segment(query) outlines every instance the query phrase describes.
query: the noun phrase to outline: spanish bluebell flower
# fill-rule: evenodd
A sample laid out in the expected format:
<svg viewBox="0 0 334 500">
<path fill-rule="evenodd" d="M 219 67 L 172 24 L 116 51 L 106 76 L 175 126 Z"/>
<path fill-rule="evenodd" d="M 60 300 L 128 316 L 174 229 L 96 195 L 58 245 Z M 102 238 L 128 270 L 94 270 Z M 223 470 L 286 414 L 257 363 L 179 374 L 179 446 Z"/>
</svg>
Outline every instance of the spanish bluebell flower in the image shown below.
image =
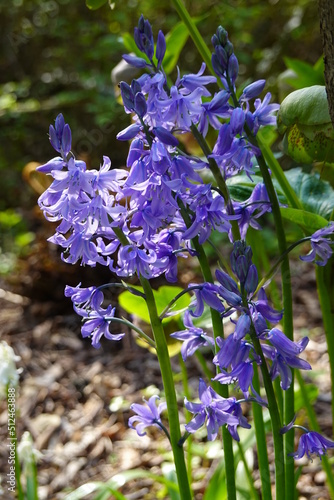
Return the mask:
<svg viewBox="0 0 334 500">
<path fill-rule="evenodd" d="M 143 68 L 150 67 L 146 60 L 133 54 L 123 54 L 122 56 L 123 58 L 128 64 L 133 66 L 137 68 Z"/>
<path fill-rule="evenodd" d="M 310 459 L 312 454 L 317 454 L 322 460 L 322 456 L 327 454 L 328 449 L 334 448 L 334 442 L 326 438 L 317 432 L 313 431 L 310 431 L 301 435 L 299 442 L 297 452 L 288 454 L 295 459 L 299 459 L 306 455 Z"/>
<path fill-rule="evenodd" d="M 312 370 L 311 365 L 305 360 L 301 359 L 296 355 L 292 356 L 282 355 L 277 349 L 272 346 L 261 343 L 262 350 L 266 358 L 271 360 L 272 362 L 270 369 L 270 376 L 272 380 L 275 380 L 279 375 L 281 379 L 280 385 L 283 390 L 287 390 L 290 386 L 292 381 L 292 373 L 291 368 L 301 369 L 306 370 Z"/>
<path fill-rule="evenodd" d="M 306 336 L 298 342 L 294 342 L 286 337 L 283 332 L 276 328 L 274 328 L 268 332 L 262 334 L 261 338 L 269 341 L 272 345 L 269 345 L 262 343 L 262 349 L 266 358 L 271 360 L 272 364 L 270 370 L 270 375 L 273 381 L 277 376 L 281 376 L 281 383 L 280 384 L 283 390 L 287 390 L 290 386 L 292 381 L 292 375 L 291 368 L 310 370 L 311 366 L 308 362 L 298 357 L 305 349 L 309 340 Z"/>
<path fill-rule="evenodd" d="M 209 123 L 214 129 L 219 130 L 222 126 L 221 122 L 218 118 L 229 118 L 231 110 L 231 107 L 228 102 L 230 97 L 230 93 L 225 90 L 220 90 L 210 101 L 202 103 L 203 112 L 200 118 L 200 120 L 197 126 L 200 133 L 205 137 L 208 131 Z"/>
<path fill-rule="evenodd" d="M 216 230 L 220 232 L 229 232 L 231 225 L 225 210 L 225 203 L 223 197 L 216 192 L 212 192 L 210 184 L 193 187 L 190 193 L 189 208 L 194 212 L 195 216 L 190 227 L 185 232 L 182 237 L 185 239 L 192 239 L 196 236 L 198 236 L 200 244 L 203 244 L 210 236 L 213 230 Z"/>
<path fill-rule="evenodd" d="M 138 48 L 144 53 L 145 53 L 149 60 L 152 62 L 153 57 L 154 53 L 154 42 L 152 28 L 148 20 L 144 19 L 143 15 L 141 15 L 139 20 L 138 25 L 134 30 L 134 39 Z"/>
<path fill-rule="evenodd" d="M 300 256 L 301 260 L 309 262 L 314 262 L 320 266 L 325 266 L 333 253 L 332 245 L 334 245 L 334 240 L 330 236 L 334 234 L 334 222 L 330 222 L 327 226 L 318 230 L 312 235 L 310 239 L 311 245 L 311 251 L 305 256 Z M 321 258 L 315 261 L 317 255 Z"/>
<path fill-rule="evenodd" d="M 196 299 L 193 305 L 195 305 L 195 308 L 190 310 L 191 314 L 196 317 L 200 317 L 204 311 L 204 303 L 205 303 L 214 309 L 220 312 L 220 313 L 224 312 L 225 308 L 222 302 L 217 296 L 217 287 L 213 284 L 209 283 L 205 283 L 195 290 L 195 297 Z M 189 286 L 192 287 L 191 283 Z"/>
<path fill-rule="evenodd" d="M 232 202 L 234 213 L 237 217 L 241 239 L 245 239 L 247 232 L 249 226 L 259 230 L 262 228 L 257 221 L 264 213 L 271 212 L 271 205 L 267 191 L 264 183 L 258 183 L 255 187 L 250 197 L 242 203 L 236 202 Z"/>
<path fill-rule="evenodd" d="M 158 70 L 161 67 L 163 59 L 165 55 L 166 51 L 166 42 L 165 37 L 162 31 L 160 30 L 159 30 L 156 47 L 156 58 L 158 63 L 157 66 Z"/>
<path fill-rule="evenodd" d="M 241 95 L 239 100 L 240 102 L 249 101 L 249 100 L 254 98 L 261 94 L 265 86 L 266 81 L 263 79 L 261 79 L 250 84 L 245 87 Z"/>
<path fill-rule="evenodd" d="M 191 125 L 198 122 L 203 112 L 201 97 L 206 93 L 201 86 L 190 92 L 185 93 L 175 85 L 170 88 L 170 95 L 166 97 L 162 97 L 155 102 L 155 106 L 160 110 L 163 123 L 168 123 L 184 131 L 190 131 Z"/>
<path fill-rule="evenodd" d="M 101 302 L 101 294 L 103 299 L 103 294 L 101 290 L 94 286 L 89 287 L 85 288 L 81 287 L 81 282 L 75 287 L 71 287 L 73 286 L 66 285 L 64 293 L 65 297 L 70 297 L 74 305 L 78 309 L 84 309 L 89 306 L 93 298 L 94 297 L 97 302 L 95 305 L 95 309 Z"/>
<path fill-rule="evenodd" d="M 200 379 L 199 384 L 199 397 L 202 403 L 194 403 L 189 401 L 185 397 L 185 406 L 187 410 L 196 415 L 185 427 L 189 433 L 194 433 L 205 424 L 208 432 L 208 440 L 215 440 L 217 436 L 219 428 L 220 427 L 226 424 L 233 426 L 239 425 L 240 419 L 231 413 L 234 411 L 235 398 L 224 398 L 220 396 L 209 386 L 207 386 L 203 379 Z"/>
<path fill-rule="evenodd" d="M 112 264 L 109 266 L 112 271 L 116 272 L 117 275 L 123 277 L 129 277 L 135 275 L 141 275 L 148 279 L 157 275 L 157 272 L 153 265 L 157 259 L 155 252 L 152 250 L 147 250 L 141 249 L 134 245 L 128 245 L 120 248 L 117 260 L 117 268 Z"/>
<path fill-rule="evenodd" d="M 69 125 L 65 123 L 63 115 L 59 114 L 55 121 L 55 126 L 50 125 L 49 130 L 50 141 L 54 149 L 62 154 L 64 159 L 70 151 L 71 147 L 71 131 Z"/>
<path fill-rule="evenodd" d="M 184 361 L 190 356 L 194 354 L 199 347 L 206 346 L 214 347 L 214 340 L 206 334 L 202 328 L 194 327 L 189 311 L 185 311 L 184 320 L 183 320 L 186 330 L 176 332 L 169 335 L 173 338 L 183 341 L 181 349 L 181 354 Z"/>
<path fill-rule="evenodd" d="M 284 434 L 293 428 L 301 429 L 304 433 L 300 438 L 297 451 L 293 453 L 288 454 L 296 459 L 300 459 L 306 454 L 307 458 L 311 460 L 311 454 L 317 454 L 322 460 L 322 456 L 327 454 L 327 449 L 334 448 L 334 442 L 326 438 L 319 433 L 315 431 L 308 431 L 308 429 L 303 426 L 299 425 L 295 425 L 296 414 L 290 423 L 281 428 L 280 433 Z"/>
<path fill-rule="evenodd" d="M 147 406 L 134 403 L 130 407 L 137 415 L 130 417 L 129 422 L 129 427 L 136 430 L 136 431 L 139 436 L 143 436 L 147 433 L 143 430 L 151 426 L 157 427 L 161 429 L 162 425 L 160 414 L 167 408 L 167 404 L 164 402 L 159 404 L 157 408 L 156 404 L 156 400 L 160 398 L 156 395 L 152 395 L 148 401 L 144 400 Z M 133 425 L 138 422 L 136 426 Z"/>
<path fill-rule="evenodd" d="M 262 403 L 262 400 L 255 390 L 252 383 L 254 372 L 253 363 L 261 364 L 261 359 L 256 353 L 251 341 L 236 338 L 234 335 L 230 335 L 225 339 L 217 338 L 217 344 L 220 349 L 214 357 L 213 362 L 220 368 L 221 372 L 215 376 L 214 380 L 224 384 L 236 383 L 243 393 L 245 398 L 248 399 L 251 391 L 257 400 Z M 227 368 L 231 368 L 228 373 Z"/>
<path fill-rule="evenodd" d="M 202 63 L 201 68 L 197 74 L 188 74 L 182 77 L 179 83 L 190 92 L 196 91 L 195 90 L 200 87 L 203 91 L 202 95 L 207 97 L 211 95 L 209 91 L 206 89 L 206 85 L 212 83 L 216 83 L 216 78 L 212 76 L 203 76 L 206 67 L 205 63 Z"/>
<path fill-rule="evenodd" d="M 225 179 L 227 179 L 243 171 L 251 178 L 251 175 L 254 174 L 254 166 L 252 160 L 256 152 L 255 148 L 242 137 L 234 137 L 230 123 L 226 123 L 220 128 L 217 141 L 213 149 L 212 157 L 214 158 L 220 168 Z M 238 118 L 240 121 L 240 116 L 238 112 Z"/>
<path fill-rule="evenodd" d="M 263 100 L 257 99 L 254 102 L 255 111 L 252 114 L 252 118 L 253 124 L 251 128 L 253 133 L 256 134 L 262 124 L 262 126 L 269 125 L 276 125 L 276 116 L 272 113 L 274 113 L 280 108 L 279 104 L 274 103 L 270 104 L 271 97 L 271 93 L 268 92 L 265 96 Z"/>
<path fill-rule="evenodd" d="M 83 318 L 83 324 L 81 328 L 81 333 L 84 338 L 89 337 L 91 338 L 93 347 L 98 348 L 101 346 L 100 341 L 103 336 L 109 340 L 118 341 L 124 337 L 125 333 L 116 334 L 112 334 L 109 329 L 111 321 L 115 314 L 115 309 L 110 304 L 105 310 L 102 306 L 104 299 L 102 291 L 94 287 L 80 289 L 80 285 L 74 288 L 67 286 L 65 290 L 65 295 L 71 297 L 75 311 Z"/>
</svg>

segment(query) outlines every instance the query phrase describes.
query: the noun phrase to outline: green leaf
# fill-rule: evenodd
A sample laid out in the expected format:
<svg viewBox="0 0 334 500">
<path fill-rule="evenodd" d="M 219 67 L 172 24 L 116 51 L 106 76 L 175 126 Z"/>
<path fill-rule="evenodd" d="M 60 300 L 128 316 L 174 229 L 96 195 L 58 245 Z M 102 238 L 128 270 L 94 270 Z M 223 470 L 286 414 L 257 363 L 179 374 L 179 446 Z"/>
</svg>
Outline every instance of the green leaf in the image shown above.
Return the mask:
<svg viewBox="0 0 334 500">
<path fill-rule="evenodd" d="M 93 10 L 97 10 L 98 9 L 108 1 L 109 0 L 86 0 L 86 5 L 89 9 Z"/>
<path fill-rule="evenodd" d="M 318 173 L 306 173 L 300 168 L 295 168 L 286 172 L 286 177 L 302 204 L 304 210 L 320 216 L 328 221 L 334 208 L 334 190 L 328 182 L 321 179 Z"/>
<path fill-rule="evenodd" d="M 290 208 L 281 208 L 281 213 L 283 218 L 297 224 L 307 233 L 311 234 L 328 224 L 327 220 L 319 215 L 313 213 L 298 209 Z"/>
<path fill-rule="evenodd" d="M 163 67 L 166 74 L 170 74 L 174 69 L 176 65 L 179 58 L 181 52 L 188 38 L 189 34 L 183 22 L 179 22 L 166 36 L 166 53 L 163 62 Z"/>
<path fill-rule="evenodd" d="M 150 320 L 148 311 L 145 299 L 142 297 L 133 295 L 130 291 L 125 291 L 119 295 L 119 304 L 124 310 L 130 314 L 133 314 L 145 322 L 149 324 Z M 184 290 L 180 287 L 164 285 L 157 290 L 152 290 L 155 298 L 158 314 L 161 314 L 162 312 L 174 298 L 178 294 Z M 180 314 L 180 312 L 188 307 L 190 303 L 190 296 L 186 294 L 181 296 L 172 310 L 170 316 L 164 318 L 163 322 L 167 322 L 171 320 L 173 316 Z M 132 287 L 143 292 L 142 287 L 134 286 Z"/>
<path fill-rule="evenodd" d="M 117 490 L 129 481 L 143 478 L 147 478 L 164 485 L 171 491 L 175 491 L 178 492 L 178 485 L 174 482 L 165 477 L 154 474 L 144 470 L 136 469 L 132 470 L 128 470 L 115 475 L 108 481 L 104 483 L 99 481 L 86 483 L 75 490 L 66 496 L 64 500 L 79 500 L 95 492 L 97 493 L 93 500 L 108 500 L 112 494 L 116 500 L 126 500 L 126 497 Z"/>
<path fill-rule="evenodd" d="M 284 61 L 287 67 L 292 70 L 296 73 L 297 77 L 296 79 L 287 80 L 287 83 L 291 84 L 296 88 L 301 88 L 316 85 L 324 85 L 324 78 L 319 61 L 313 66 L 305 62 L 298 59 L 294 59 L 286 57 L 285 56 Z M 320 61 L 323 62 L 323 58 L 321 56 Z"/>
<path fill-rule="evenodd" d="M 313 86 L 297 90 L 290 93 L 282 102 L 278 115 L 278 129 L 280 133 L 280 127 L 288 127 L 296 124 L 309 126 L 326 124 L 331 122 L 328 107 L 327 95 L 325 86 L 315 85 Z"/>
<path fill-rule="evenodd" d="M 321 161 L 334 162 L 334 132 L 329 113 L 326 89 L 325 86 L 316 85 L 309 87 L 297 90 L 289 94 L 282 102 L 277 118 L 278 131 L 282 134 L 284 134 L 283 143 L 284 152 L 296 161 L 308 164 Z"/>
</svg>

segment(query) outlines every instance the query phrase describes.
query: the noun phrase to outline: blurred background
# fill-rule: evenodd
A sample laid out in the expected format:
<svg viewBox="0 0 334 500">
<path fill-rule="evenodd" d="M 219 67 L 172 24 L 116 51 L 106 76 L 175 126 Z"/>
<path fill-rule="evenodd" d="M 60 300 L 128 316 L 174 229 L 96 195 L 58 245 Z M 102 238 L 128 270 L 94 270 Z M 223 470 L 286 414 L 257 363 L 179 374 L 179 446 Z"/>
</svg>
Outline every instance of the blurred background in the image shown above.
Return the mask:
<svg viewBox="0 0 334 500">
<path fill-rule="evenodd" d="M 41 179 L 34 176 L 35 162 L 44 163 L 55 155 L 47 136 L 49 126 L 61 111 L 72 128 L 74 153 L 92 166 L 98 167 L 103 154 L 110 156 L 115 167 L 122 165 L 126 157 L 126 144 L 117 142 L 115 136 L 130 120 L 116 99 L 114 86 L 111 81 L 111 71 L 121 60 L 122 53 L 126 52 L 123 43 L 124 32 L 132 34 L 141 13 L 151 21 L 156 36 L 160 28 L 166 34 L 179 22 L 178 17 L 168 0 L 125 0 L 106 3 L 98 10 L 88 10 L 84 0 L 12 0 L 0 3 L 0 33 L 1 43 L 0 76 L 0 275 L 9 277 L 14 271 L 18 257 L 26 257 L 36 243 L 37 221 L 31 211 L 35 206 L 38 195 L 42 190 Z M 197 18 L 200 31 L 209 45 L 218 23 L 227 28 L 240 62 L 239 84 L 261 78 L 267 78 L 267 89 L 271 90 L 276 101 L 289 87 L 282 85 L 282 73 L 286 71 L 286 57 L 297 59 L 314 66 L 322 55 L 316 0 L 244 0 L 209 1 L 189 0 L 184 2 L 192 16 Z M 181 53 L 179 63 L 183 71 L 198 72 L 201 62 L 190 38 Z M 321 70 L 318 74 L 321 83 Z"/>
</svg>

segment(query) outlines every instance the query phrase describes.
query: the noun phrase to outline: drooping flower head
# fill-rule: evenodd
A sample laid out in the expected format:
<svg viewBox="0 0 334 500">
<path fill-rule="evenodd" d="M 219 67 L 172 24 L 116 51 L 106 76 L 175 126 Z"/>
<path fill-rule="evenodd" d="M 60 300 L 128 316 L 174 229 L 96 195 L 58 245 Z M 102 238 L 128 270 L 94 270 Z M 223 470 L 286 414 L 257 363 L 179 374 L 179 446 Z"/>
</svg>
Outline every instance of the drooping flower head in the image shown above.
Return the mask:
<svg viewBox="0 0 334 500">
<path fill-rule="evenodd" d="M 332 255 L 333 251 L 332 246 L 334 245 L 334 241 L 331 237 L 334 233 L 334 222 L 330 222 L 327 226 L 323 228 L 318 230 L 312 235 L 310 239 L 311 245 L 311 251 L 305 256 L 300 256 L 301 260 L 309 262 L 314 262 L 320 266 L 325 266 Z M 321 258 L 315 261 L 317 255 Z"/>
<path fill-rule="evenodd" d="M 185 426 L 186 430 L 190 433 L 194 433 L 205 424 L 208 432 L 208 440 L 215 440 L 218 434 L 218 431 L 220 427 L 226 424 L 230 426 L 234 429 L 240 422 L 240 418 L 234 415 L 235 405 L 236 401 L 235 398 L 224 398 L 220 396 L 209 386 L 207 386 L 203 379 L 200 379 L 199 384 L 199 397 L 202 403 L 194 403 L 189 401 L 185 397 L 185 406 L 187 410 L 195 415 L 193 419 Z"/>
<path fill-rule="evenodd" d="M 137 415 L 130 417 L 129 422 L 129 427 L 136 430 L 137 434 L 141 436 L 145 435 L 146 433 L 144 429 L 151 426 L 157 427 L 161 429 L 162 425 L 160 414 L 168 407 L 165 401 L 156 406 L 156 400 L 161 398 L 156 395 L 152 395 L 148 401 L 144 400 L 147 405 L 142 405 L 134 403 L 130 407 Z M 133 423 L 137 423 L 136 427 Z"/>
</svg>

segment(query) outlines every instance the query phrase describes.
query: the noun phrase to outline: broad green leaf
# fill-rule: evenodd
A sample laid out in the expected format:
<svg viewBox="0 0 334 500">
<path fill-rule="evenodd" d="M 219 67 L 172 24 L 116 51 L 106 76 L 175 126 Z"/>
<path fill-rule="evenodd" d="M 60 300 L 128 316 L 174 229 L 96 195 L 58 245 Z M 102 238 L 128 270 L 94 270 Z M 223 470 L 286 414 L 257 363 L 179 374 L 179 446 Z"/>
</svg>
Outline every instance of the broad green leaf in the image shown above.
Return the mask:
<svg viewBox="0 0 334 500">
<path fill-rule="evenodd" d="M 324 85 L 323 64 L 323 57 L 321 57 L 317 63 L 313 66 L 305 62 L 298 59 L 294 59 L 286 57 L 284 59 L 285 64 L 288 68 L 294 71 L 297 76 L 297 78 L 286 79 L 287 83 L 291 84 L 295 88 L 299 89 L 305 87 L 316 85 Z"/>
<path fill-rule="evenodd" d="M 304 210 L 320 216 L 328 220 L 334 208 L 334 190 L 328 182 L 321 179 L 318 173 L 312 173 L 310 174 L 305 172 L 300 168 L 296 168 L 290 170 L 285 173 L 288 180 L 291 186 L 297 195 L 302 204 Z"/>
<path fill-rule="evenodd" d="M 86 0 L 86 5 L 89 9 L 94 10 L 98 9 L 108 1 L 109 0 Z"/>
<path fill-rule="evenodd" d="M 130 314 L 136 315 L 140 319 L 149 324 L 150 320 L 145 299 L 142 297 L 134 295 L 128 291 L 122 292 L 119 297 L 119 303 L 124 310 Z M 161 314 L 163 311 L 174 298 L 177 295 L 184 290 L 180 287 L 164 285 L 157 290 L 152 290 L 155 298 L 158 314 Z M 166 322 L 169 321 L 173 318 L 171 317 L 179 314 L 180 312 L 188 307 L 190 303 L 190 297 L 188 294 L 184 294 L 176 303 L 169 316 L 162 321 Z M 133 286 L 133 288 L 140 290 L 143 293 L 142 287 Z"/>
<path fill-rule="evenodd" d="M 289 94 L 282 102 L 277 118 L 278 131 L 284 135 L 283 140 L 283 146 L 285 153 L 298 162 L 308 164 L 321 161 L 334 162 L 334 132 L 329 113 L 326 89 L 325 86 L 315 85 L 310 87 L 297 90 Z"/>
<path fill-rule="evenodd" d="M 120 305 L 124 310 L 130 314 L 135 315 L 143 321 L 149 324 L 150 320 L 148 311 L 147 306 L 145 301 L 143 297 L 133 295 L 130 291 L 125 291 L 119 295 L 118 301 Z M 143 293 L 143 289 L 140 287 L 132 287 L 139 290 Z"/>
<path fill-rule="evenodd" d="M 290 93 L 282 102 L 278 115 L 278 129 L 280 133 L 282 129 L 284 133 L 285 127 L 289 127 L 295 124 L 308 126 L 319 125 L 323 125 L 331 122 L 328 107 L 327 95 L 325 86 L 315 85 L 307 88 L 300 89 Z"/>
<path fill-rule="evenodd" d="M 183 22 L 178 22 L 174 27 L 166 36 L 166 53 L 163 62 L 163 66 L 164 70 L 167 75 L 171 73 L 175 68 L 181 52 L 188 38 L 189 33 L 185 26 Z"/>
<path fill-rule="evenodd" d="M 281 208 L 281 213 L 283 218 L 297 224 L 307 233 L 311 234 L 328 224 L 327 220 L 321 216 L 314 213 L 308 212 L 303 210 L 291 208 Z"/>
<path fill-rule="evenodd" d="M 227 182 L 228 188 L 232 198 L 237 201 L 244 201 L 250 197 L 253 191 L 256 184 L 262 180 L 254 177 L 254 181 L 253 183 L 246 174 L 242 174 L 230 178 Z"/>
<path fill-rule="evenodd" d="M 191 300 L 189 294 L 184 294 L 176 302 L 169 312 L 169 316 L 165 317 L 162 321 L 164 325 L 164 331 L 169 353 L 171 357 L 179 353 L 182 345 L 181 342 L 171 337 L 170 334 L 184 328 L 180 319 L 180 313 L 184 310 L 188 308 Z M 135 295 L 129 291 L 125 291 L 119 295 L 119 304 L 128 313 L 136 316 L 144 322 L 150 324 L 149 314 L 145 300 L 143 297 Z M 153 291 L 159 316 L 175 297 L 184 290 L 179 287 L 165 285 L 156 290 Z M 156 351 L 138 336 L 137 341 L 140 346 L 147 348 L 152 352 Z M 136 286 L 131 287 L 144 293 L 142 287 Z M 151 336 L 151 332 L 144 332 Z"/>
</svg>

